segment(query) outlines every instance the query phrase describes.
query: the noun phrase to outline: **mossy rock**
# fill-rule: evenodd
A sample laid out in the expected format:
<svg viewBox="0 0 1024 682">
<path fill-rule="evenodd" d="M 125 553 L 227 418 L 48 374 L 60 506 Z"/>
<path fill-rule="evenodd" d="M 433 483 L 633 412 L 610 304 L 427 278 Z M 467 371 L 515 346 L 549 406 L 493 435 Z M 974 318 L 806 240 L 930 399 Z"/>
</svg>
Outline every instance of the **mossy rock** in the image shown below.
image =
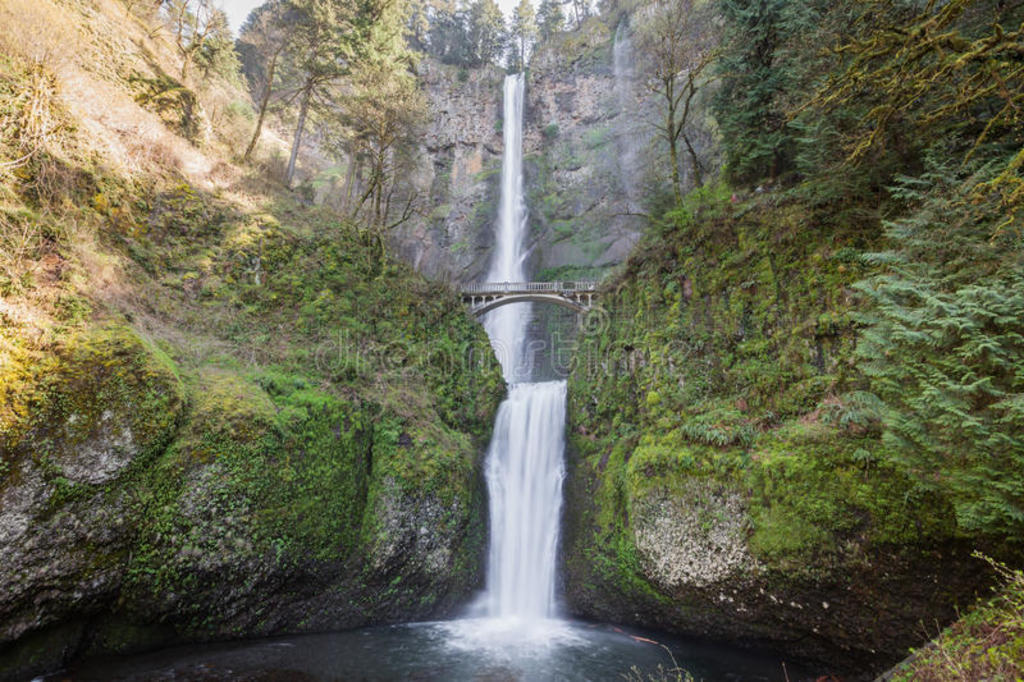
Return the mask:
<svg viewBox="0 0 1024 682">
<path fill-rule="evenodd" d="M 63 340 L 53 354 L 38 357 L 31 368 L 14 362 L 7 370 L 16 389 L 8 391 L 0 431 L 7 471 L 13 471 L 15 460 L 28 456 L 51 478 L 61 477 L 73 484 L 103 484 L 119 476 L 128 465 L 151 458 L 164 447 L 176 429 L 185 401 L 184 388 L 172 359 L 128 327 L 113 325 L 82 330 Z"/>
<path fill-rule="evenodd" d="M 125 556 L 131 551 L 134 530 L 130 525 L 132 484 L 173 438 L 186 405 L 184 388 L 172 361 L 128 326 L 113 324 L 82 329 L 66 337 L 28 371 L 21 371 L 18 389 L 7 396 L 30 407 L 24 417 L 11 419 L 17 410 L 5 412 L 3 457 L 6 471 L 0 490 L 0 524 L 4 529 L 3 561 L 0 565 L 0 644 L 14 660 L 37 662 L 39 671 L 51 668 L 76 651 L 84 622 L 114 598 L 123 576 Z M 47 642 L 48 653 L 40 658 L 33 651 L 33 641 Z"/>
</svg>

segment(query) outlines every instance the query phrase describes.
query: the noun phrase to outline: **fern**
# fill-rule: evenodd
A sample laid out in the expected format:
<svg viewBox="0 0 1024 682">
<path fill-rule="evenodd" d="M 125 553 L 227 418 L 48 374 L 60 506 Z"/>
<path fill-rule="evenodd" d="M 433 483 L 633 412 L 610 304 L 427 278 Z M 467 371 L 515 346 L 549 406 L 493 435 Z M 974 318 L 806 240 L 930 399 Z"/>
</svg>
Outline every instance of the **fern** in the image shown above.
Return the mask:
<svg viewBox="0 0 1024 682">
<path fill-rule="evenodd" d="M 886 230 L 894 248 L 888 252 L 867 257 L 886 270 L 857 286 L 872 305 L 859 321 L 866 325 L 857 349 L 859 364 L 877 401 L 859 402 L 876 406 L 893 459 L 926 483 L 949 491 L 956 504 L 959 524 L 969 530 L 1014 536 L 1024 529 L 1024 247 L 1009 234 L 995 230 L 1006 208 L 991 202 L 968 200 L 971 189 L 994 172 L 982 165 L 972 173 L 936 168 L 918 178 L 904 178 L 893 193 L 917 204 L 905 219 L 892 222 Z"/>
</svg>

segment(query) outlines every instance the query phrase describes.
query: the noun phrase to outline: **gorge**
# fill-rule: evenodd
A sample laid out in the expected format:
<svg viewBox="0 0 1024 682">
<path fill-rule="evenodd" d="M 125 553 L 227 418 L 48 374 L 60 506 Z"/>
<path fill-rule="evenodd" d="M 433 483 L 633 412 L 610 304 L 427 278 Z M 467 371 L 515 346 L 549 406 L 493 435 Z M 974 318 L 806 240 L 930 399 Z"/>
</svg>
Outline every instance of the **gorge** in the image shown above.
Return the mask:
<svg viewBox="0 0 1024 682">
<path fill-rule="evenodd" d="M 635 2 L 538 6 L 537 34 L 528 37 L 530 2 L 505 26 L 523 39 L 498 50 L 487 0 L 450 8 L 370 1 L 363 10 L 330 0 L 263 5 L 235 40 L 216 29 L 196 43 L 209 2 L 190 0 L 158 6 L 116 0 L 4 0 L 0 12 L 0 679 L 166 679 L 406 679 L 727 679 L 871 679 L 916 650 L 920 653 L 886 674 L 903 679 L 1012 679 L 1020 674 L 1024 452 L 1020 178 L 1021 4 L 978 0 L 945 3 Z M 458 299 L 463 285 L 531 281 L 600 281 L 583 315 L 539 302 L 500 305 L 477 321 Z"/>
</svg>

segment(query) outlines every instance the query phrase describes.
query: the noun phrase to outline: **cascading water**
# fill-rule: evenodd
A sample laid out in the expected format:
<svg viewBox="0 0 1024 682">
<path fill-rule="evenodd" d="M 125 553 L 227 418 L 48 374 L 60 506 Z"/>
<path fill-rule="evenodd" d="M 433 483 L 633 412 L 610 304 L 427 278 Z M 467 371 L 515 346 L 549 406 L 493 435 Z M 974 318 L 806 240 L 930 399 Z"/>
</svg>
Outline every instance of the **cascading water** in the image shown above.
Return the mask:
<svg viewBox="0 0 1024 682">
<path fill-rule="evenodd" d="M 529 620 L 553 617 L 555 571 L 564 469 L 565 381 L 529 383 L 531 366 L 525 355 L 526 328 L 531 314 L 529 303 L 504 306 L 490 313 L 484 323 L 510 386 L 509 395 L 499 409 L 487 458 L 486 475 L 490 499 L 490 543 L 486 599 L 488 615 L 495 618 Z M 501 195 L 495 255 L 487 280 L 494 282 L 525 281 L 524 246 L 527 218 L 523 195 L 522 152 L 523 74 L 506 76 L 504 88 L 504 148 Z"/>
<path fill-rule="evenodd" d="M 619 174 L 629 207 L 633 211 L 637 195 L 635 178 L 637 169 L 638 143 L 638 136 L 633 124 L 630 123 L 635 105 L 633 56 L 632 45 L 627 25 L 624 19 L 619 23 L 615 33 L 613 45 L 613 69 L 615 88 L 619 110 L 616 124 L 619 155 Z"/>
<path fill-rule="evenodd" d="M 557 550 L 563 469 L 563 434 L 565 422 L 566 384 L 561 381 L 513 385 L 496 419 L 486 470 L 490 498 L 491 540 L 487 593 L 488 612 L 491 617 L 530 620 L 553 617 L 556 554 Z"/>
<path fill-rule="evenodd" d="M 523 193 L 522 156 L 522 119 L 525 82 L 522 74 L 508 75 L 504 84 L 503 135 L 504 149 L 502 162 L 501 189 L 494 253 L 486 281 L 492 282 L 525 282 L 523 243 L 527 216 Z M 498 308 L 485 317 L 484 325 L 503 370 L 506 381 L 514 383 L 522 379 L 529 379 L 529 367 L 523 352 L 527 325 L 531 316 L 530 304 L 517 304 Z"/>
</svg>

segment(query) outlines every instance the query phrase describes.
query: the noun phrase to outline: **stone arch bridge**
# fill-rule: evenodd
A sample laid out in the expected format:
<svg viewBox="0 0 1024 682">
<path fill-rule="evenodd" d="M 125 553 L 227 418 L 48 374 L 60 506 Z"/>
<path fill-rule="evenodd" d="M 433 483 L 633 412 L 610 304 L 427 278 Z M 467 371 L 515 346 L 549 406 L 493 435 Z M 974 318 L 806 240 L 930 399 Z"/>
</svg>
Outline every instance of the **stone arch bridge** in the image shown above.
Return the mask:
<svg viewBox="0 0 1024 682">
<path fill-rule="evenodd" d="M 541 302 L 555 304 L 572 310 L 578 313 L 586 313 L 592 309 L 597 295 L 597 281 L 582 280 L 578 281 L 534 282 L 495 282 L 466 284 L 460 287 L 461 298 L 473 315 L 479 316 L 504 305 L 521 302 Z"/>
</svg>

